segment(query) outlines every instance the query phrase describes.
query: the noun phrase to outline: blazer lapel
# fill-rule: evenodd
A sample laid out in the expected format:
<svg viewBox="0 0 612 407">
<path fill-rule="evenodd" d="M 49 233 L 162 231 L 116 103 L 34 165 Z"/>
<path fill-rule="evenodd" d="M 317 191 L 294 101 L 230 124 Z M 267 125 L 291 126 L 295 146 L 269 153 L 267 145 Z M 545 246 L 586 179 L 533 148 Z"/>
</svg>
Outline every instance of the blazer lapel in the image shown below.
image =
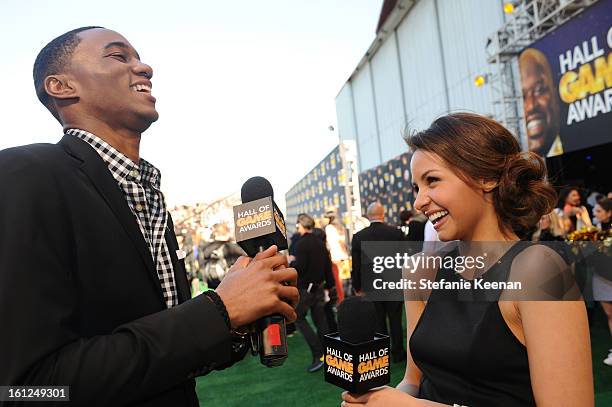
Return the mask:
<svg viewBox="0 0 612 407">
<path fill-rule="evenodd" d="M 163 296 L 157 272 L 150 252 L 135 218 L 128 205 L 122 191 L 113 177 L 105 163 L 95 150 L 85 142 L 74 136 L 69 135 L 65 135 L 59 143 L 65 147 L 74 155 L 83 161 L 81 168 L 91 181 L 97 190 L 107 203 L 134 244 L 145 265 L 149 275 L 157 290 L 163 303 Z"/>
<path fill-rule="evenodd" d="M 179 299 L 179 304 L 191 298 L 191 291 L 184 266 L 179 260 L 176 252 L 179 248 L 174 231 L 174 227 L 172 219 L 168 212 L 167 225 L 165 236 L 173 266 L 176 287 Z"/>
</svg>

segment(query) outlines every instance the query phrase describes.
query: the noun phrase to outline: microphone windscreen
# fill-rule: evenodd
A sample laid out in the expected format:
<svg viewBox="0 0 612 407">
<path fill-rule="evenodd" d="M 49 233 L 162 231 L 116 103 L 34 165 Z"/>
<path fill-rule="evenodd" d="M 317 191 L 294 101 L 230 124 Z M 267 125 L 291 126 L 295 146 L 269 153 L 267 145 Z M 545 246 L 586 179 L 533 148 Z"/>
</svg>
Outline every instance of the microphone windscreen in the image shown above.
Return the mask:
<svg viewBox="0 0 612 407">
<path fill-rule="evenodd" d="M 249 179 L 244 183 L 241 189 L 241 198 L 243 203 L 249 202 L 260 199 L 266 197 L 274 197 L 273 188 L 268 180 L 260 176 L 256 176 Z"/>
<path fill-rule="evenodd" d="M 367 301 L 362 296 L 355 296 L 344 299 L 338 308 L 337 314 L 339 335 L 341 340 L 354 344 L 362 343 L 373 340 L 375 336 L 377 324 L 377 317 L 374 303 Z"/>
</svg>

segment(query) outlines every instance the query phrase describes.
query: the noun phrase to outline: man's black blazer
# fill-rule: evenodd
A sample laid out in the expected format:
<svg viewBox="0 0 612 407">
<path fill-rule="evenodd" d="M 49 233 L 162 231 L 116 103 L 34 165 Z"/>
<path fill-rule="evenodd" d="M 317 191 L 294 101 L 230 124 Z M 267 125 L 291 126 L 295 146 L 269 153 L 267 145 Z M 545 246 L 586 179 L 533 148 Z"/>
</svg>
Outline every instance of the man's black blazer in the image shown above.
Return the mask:
<svg viewBox="0 0 612 407">
<path fill-rule="evenodd" d="M 203 295 L 191 300 L 183 261 L 176 257 L 178 246 L 170 217 L 166 237 L 172 258 L 180 305 L 166 309 L 154 263 L 134 217 L 121 190 L 102 159 L 87 143 L 73 136 L 64 136 L 58 144 L 39 144 L 8 149 L 0 152 L 0 367 L 0 385 L 69 385 L 72 405 L 198 406 L 192 372 L 204 368 L 210 370 L 230 363 L 231 340 L 228 328 L 212 302 Z"/>
<path fill-rule="evenodd" d="M 372 222 L 371 225 L 356 233 L 353 237 L 351 246 L 352 268 L 351 278 L 354 290 L 361 291 L 362 287 L 362 279 L 363 273 L 372 273 L 371 264 L 362 264 L 362 242 L 375 241 L 405 241 L 406 239 L 403 232 L 399 228 L 393 227 L 382 222 Z"/>
</svg>

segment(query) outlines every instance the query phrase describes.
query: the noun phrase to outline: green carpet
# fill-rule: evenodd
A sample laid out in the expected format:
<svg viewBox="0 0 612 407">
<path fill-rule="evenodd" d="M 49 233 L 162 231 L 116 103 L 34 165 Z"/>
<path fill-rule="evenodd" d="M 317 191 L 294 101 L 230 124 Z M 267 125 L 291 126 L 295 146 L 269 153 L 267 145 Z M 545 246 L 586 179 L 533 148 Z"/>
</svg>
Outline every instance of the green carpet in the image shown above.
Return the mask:
<svg viewBox="0 0 612 407">
<path fill-rule="evenodd" d="M 289 340 L 289 357 L 283 366 L 275 368 L 267 368 L 260 364 L 258 357 L 249 356 L 231 368 L 224 371 L 214 372 L 197 380 L 197 392 L 201 406 L 270 406 L 279 405 L 295 407 L 305 406 L 339 406 L 341 390 L 323 381 L 323 369 L 315 373 L 306 373 L 306 367 L 311 361 L 310 351 L 300 334 L 296 332 Z M 594 314 L 591 332 L 594 373 L 594 381 L 596 396 L 596 407 L 612 406 L 612 367 L 605 366 L 602 362 L 612 344 L 607 328 L 606 320 L 598 306 Z M 393 364 L 391 367 L 392 385 L 399 383 L 403 377 L 406 364 Z"/>
<path fill-rule="evenodd" d="M 603 359 L 607 356 L 608 352 L 612 347 L 612 340 L 610 336 L 606 318 L 600 306 L 598 304 L 594 310 L 592 318 L 591 331 L 591 339 L 593 362 L 593 369 L 596 407 L 603 407 L 612 406 L 612 366 L 607 366 L 603 364 Z"/>
<path fill-rule="evenodd" d="M 282 367 L 268 368 L 260 364 L 259 357 L 249 356 L 231 368 L 226 370 L 212 373 L 207 376 L 198 378 L 197 385 L 197 392 L 201 406 L 270 406 L 279 405 L 295 407 L 304 406 L 338 406 L 341 401 L 340 397 L 342 390 L 323 381 L 323 369 L 313 373 L 307 373 L 306 368 L 311 362 L 311 354 L 302 336 L 297 332 L 288 340 L 289 350 L 289 356 Z M 392 385 L 398 384 L 402 379 L 405 369 L 405 364 L 391 364 Z"/>
</svg>

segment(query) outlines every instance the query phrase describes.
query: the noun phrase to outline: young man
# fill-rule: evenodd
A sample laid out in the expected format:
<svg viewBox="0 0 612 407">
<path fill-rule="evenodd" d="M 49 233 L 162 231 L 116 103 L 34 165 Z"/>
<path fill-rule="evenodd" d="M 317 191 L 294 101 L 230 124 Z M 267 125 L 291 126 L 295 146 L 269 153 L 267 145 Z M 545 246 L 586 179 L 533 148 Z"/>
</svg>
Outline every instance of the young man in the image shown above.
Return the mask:
<svg viewBox="0 0 612 407">
<path fill-rule="evenodd" d="M 402 231 L 385 223 L 385 209 L 378 201 L 369 205 L 367 209 L 367 218 L 371 221 L 370 225 L 354 235 L 351 248 L 353 286 L 358 295 L 364 295 L 368 290 L 362 290 L 364 280 L 370 282 L 374 279 L 373 263 L 362 263 L 362 242 L 400 242 L 406 240 Z M 385 333 L 390 332 L 387 328 L 387 320 L 388 318 L 391 334 L 391 352 L 392 360 L 396 363 L 406 360 L 406 351 L 404 347 L 402 320 L 403 303 L 399 301 L 374 301 L 377 314 L 378 332 Z"/>
<path fill-rule="evenodd" d="M 151 91 L 152 68 L 142 62 L 132 45 L 119 33 L 98 27 L 86 27 L 67 32 L 44 47 L 34 64 L 34 81 L 38 98 L 60 123 L 66 133 L 57 145 L 43 144 L 13 148 L 0 152 L 0 264 L 0 379 L 0 385 L 70 385 L 70 404 L 81 405 L 198 406 L 193 377 L 230 365 L 243 356 L 244 344 L 232 331 L 267 315 L 279 312 L 292 321 L 296 316 L 293 308 L 299 299 L 297 289 L 282 282 L 296 283 L 297 275 L 273 247 L 252 259 L 241 257 L 216 291 L 191 299 L 184 265 L 159 183 L 160 171 L 139 156 L 140 136 L 158 117 Z"/>
<path fill-rule="evenodd" d="M 333 276 L 329 271 L 329 256 L 321 238 L 312 234 L 315 224 L 314 219 L 306 214 L 298 214 L 297 232 L 302 236 L 296 243 L 295 254 L 295 259 L 291 264 L 298 271 L 298 287 L 300 294 L 300 301 L 296 309 L 297 315 L 296 326 L 304 337 L 312 353 L 312 363 L 308 366 L 307 371 L 312 373 L 323 367 L 323 335 L 328 334 L 328 325 L 324 310 L 325 305 L 324 282 L 328 290 L 335 286 Z M 314 332 L 307 320 L 306 316 L 309 310 L 313 321 L 317 329 L 318 336 Z"/>
</svg>

